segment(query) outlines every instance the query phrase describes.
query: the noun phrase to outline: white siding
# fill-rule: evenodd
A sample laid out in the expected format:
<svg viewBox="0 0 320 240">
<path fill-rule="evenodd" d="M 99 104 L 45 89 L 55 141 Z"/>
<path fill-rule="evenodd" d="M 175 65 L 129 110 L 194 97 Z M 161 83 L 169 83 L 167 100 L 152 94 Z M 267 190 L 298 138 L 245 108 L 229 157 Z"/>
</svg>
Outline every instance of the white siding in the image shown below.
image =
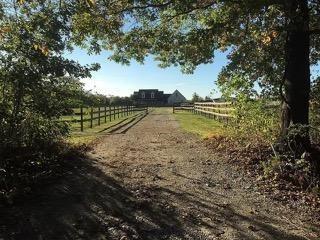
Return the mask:
<svg viewBox="0 0 320 240">
<path fill-rule="evenodd" d="M 170 104 L 181 103 L 186 102 L 186 98 L 177 90 L 176 90 L 169 96 L 168 100 L 168 104 Z"/>
</svg>

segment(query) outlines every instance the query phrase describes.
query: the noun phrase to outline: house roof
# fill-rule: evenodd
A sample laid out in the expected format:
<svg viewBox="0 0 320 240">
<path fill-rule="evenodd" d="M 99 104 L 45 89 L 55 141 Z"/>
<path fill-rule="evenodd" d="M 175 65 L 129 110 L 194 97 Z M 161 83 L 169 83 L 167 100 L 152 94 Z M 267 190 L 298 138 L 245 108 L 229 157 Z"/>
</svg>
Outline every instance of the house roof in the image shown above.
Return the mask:
<svg viewBox="0 0 320 240">
<path fill-rule="evenodd" d="M 158 90 L 159 89 L 139 89 L 138 92 L 143 92 L 141 91 L 146 92 L 151 92 L 149 91 L 158 92 L 163 92 Z"/>
<path fill-rule="evenodd" d="M 177 90 L 176 90 L 171 94 L 170 94 L 169 98 L 171 98 L 171 96 L 181 96 L 179 97 L 185 100 L 187 99 Z"/>
</svg>

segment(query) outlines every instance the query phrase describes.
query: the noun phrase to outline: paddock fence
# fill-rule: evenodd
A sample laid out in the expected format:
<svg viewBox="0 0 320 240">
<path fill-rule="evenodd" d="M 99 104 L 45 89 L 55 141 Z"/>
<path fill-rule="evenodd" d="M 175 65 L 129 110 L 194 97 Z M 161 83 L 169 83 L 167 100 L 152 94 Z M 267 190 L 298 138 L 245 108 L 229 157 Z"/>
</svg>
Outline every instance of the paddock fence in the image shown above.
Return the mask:
<svg viewBox="0 0 320 240">
<path fill-rule="evenodd" d="M 220 121 L 228 122 L 235 118 L 234 117 L 233 112 L 235 111 L 234 104 L 233 102 L 196 102 L 193 104 L 182 104 L 179 106 L 173 106 L 173 113 L 175 113 L 178 111 L 186 111 L 190 112 Z"/>
<path fill-rule="evenodd" d="M 148 112 L 148 107 L 146 106 L 124 105 L 116 106 L 108 105 L 110 106 L 94 107 L 87 107 L 73 108 L 71 114 L 62 117 L 58 120 L 66 122 L 71 124 L 74 129 L 79 129 L 82 133 L 85 128 L 92 128 L 96 126 L 100 126 L 101 124 L 113 121 L 117 119 L 127 117 L 134 114 L 138 112 Z"/>
</svg>

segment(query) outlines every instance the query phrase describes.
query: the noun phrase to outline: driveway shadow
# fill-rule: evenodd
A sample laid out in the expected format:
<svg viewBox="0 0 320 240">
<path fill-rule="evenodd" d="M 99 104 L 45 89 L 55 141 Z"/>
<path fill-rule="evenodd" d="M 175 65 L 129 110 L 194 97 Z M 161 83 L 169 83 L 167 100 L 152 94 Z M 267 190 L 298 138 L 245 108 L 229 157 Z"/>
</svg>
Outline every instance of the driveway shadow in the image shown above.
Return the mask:
<svg viewBox="0 0 320 240">
<path fill-rule="evenodd" d="M 84 159 L 74 164 L 73 169 L 68 172 L 57 182 L 41 187 L 28 199 L 10 207 L 0 207 L 1 214 L 0 225 L 0 239 L 9 240 L 41 240 L 86 239 L 90 240 L 99 239 L 125 240 L 132 239 L 151 240 L 168 239 L 215 239 L 224 234 L 223 229 L 230 228 L 236 232 L 235 239 L 288 239 L 292 240 L 305 239 L 296 235 L 283 232 L 275 227 L 278 221 L 260 215 L 250 218 L 241 215 L 228 206 L 215 205 L 198 197 L 185 192 L 175 191 L 166 188 L 137 186 L 126 186 L 120 181 L 105 174 L 95 163 L 93 159 Z M 212 218 L 209 222 L 190 213 L 185 214 L 179 207 L 177 203 L 196 208 L 199 214 Z M 244 222 L 255 227 L 258 231 L 254 233 L 244 227 Z M 209 229 L 211 238 L 200 229 Z M 234 221 L 235 218 L 241 221 Z"/>
</svg>

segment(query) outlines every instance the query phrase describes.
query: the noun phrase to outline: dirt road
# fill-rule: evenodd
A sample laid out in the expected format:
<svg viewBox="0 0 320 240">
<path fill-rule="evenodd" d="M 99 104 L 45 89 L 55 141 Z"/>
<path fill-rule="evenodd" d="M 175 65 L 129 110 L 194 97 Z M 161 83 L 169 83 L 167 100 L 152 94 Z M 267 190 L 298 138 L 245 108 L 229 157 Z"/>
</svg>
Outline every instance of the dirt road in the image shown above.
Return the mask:
<svg viewBox="0 0 320 240">
<path fill-rule="evenodd" d="M 232 166 L 217 157 L 195 136 L 182 132 L 178 123 L 170 112 L 165 110 L 154 110 L 124 133 L 115 132 L 102 138 L 86 160 L 74 169 L 57 184 L 53 184 L 44 191 L 39 192 L 36 200 L 23 203 L 5 219 L 6 224 L 0 225 L 0 239 L 101 239 L 124 240 L 134 239 L 147 240 L 168 239 L 172 240 L 185 239 L 289 239 L 319 239 L 319 227 L 310 223 L 307 215 L 273 202 L 256 191 L 254 185 Z"/>
</svg>

